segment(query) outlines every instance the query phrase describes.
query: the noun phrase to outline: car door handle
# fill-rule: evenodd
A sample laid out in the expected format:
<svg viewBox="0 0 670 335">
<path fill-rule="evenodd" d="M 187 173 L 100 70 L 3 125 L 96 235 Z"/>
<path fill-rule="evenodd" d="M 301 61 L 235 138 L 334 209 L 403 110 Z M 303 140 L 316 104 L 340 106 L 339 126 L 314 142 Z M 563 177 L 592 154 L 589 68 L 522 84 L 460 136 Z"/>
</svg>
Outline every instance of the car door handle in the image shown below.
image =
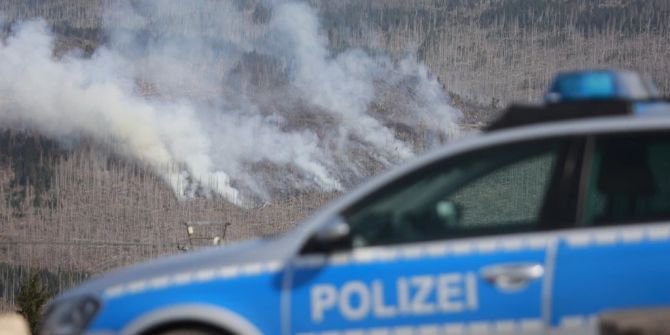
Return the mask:
<svg viewBox="0 0 670 335">
<path fill-rule="evenodd" d="M 538 263 L 509 263 L 483 267 L 480 272 L 482 276 L 487 282 L 504 291 L 517 291 L 524 288 L 532 281 L 541 278 L 544 274 L 544 267 Z"/>
</svg>

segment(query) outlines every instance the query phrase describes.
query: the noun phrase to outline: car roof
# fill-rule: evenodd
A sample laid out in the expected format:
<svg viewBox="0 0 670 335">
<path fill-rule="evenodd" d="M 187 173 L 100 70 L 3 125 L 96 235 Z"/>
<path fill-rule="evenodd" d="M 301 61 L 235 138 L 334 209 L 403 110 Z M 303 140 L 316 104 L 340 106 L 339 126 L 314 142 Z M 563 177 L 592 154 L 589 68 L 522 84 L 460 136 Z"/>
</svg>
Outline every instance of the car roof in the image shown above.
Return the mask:
<svg viewBox="0 0 670 335">
<path fill-rule="evenodd" d="M 304 223 L 311 225 L 307 222 L 321 222 L 324 217 L 336 215 L 353 204 L 379 188 L 413 171 L 458 154 L 497 145 L 523 141 L 566 136 L 581 136 L 608 133 L 622 133 L 643 131 L 670 130 L 670 115 L 639 116 L 635 115 L 625 115 L 621 116 L 610 116 L 576 119 L 546 123 L 541 123 L 472 134 L 451 142 L 444 146 L 414 158 L 403 164 L 367 181 L 344 195 L 319 211 Z"/>
<path fill-rule="evenodd" d="M 485 129 L 489 131 L 522 126 L 531 124 L 546 123 L 575 119 L 585 119 L 610 116 L 633 115 L 638 117 L 670 115 L 670 100 L 660 99 L 633 100 L 621 99 L 590 99 L 575 101 L 562 101 L 540 105 L 518 105 L 514 104 L 508 107 L 498 119 L 488 125 Z"/>
</svg>

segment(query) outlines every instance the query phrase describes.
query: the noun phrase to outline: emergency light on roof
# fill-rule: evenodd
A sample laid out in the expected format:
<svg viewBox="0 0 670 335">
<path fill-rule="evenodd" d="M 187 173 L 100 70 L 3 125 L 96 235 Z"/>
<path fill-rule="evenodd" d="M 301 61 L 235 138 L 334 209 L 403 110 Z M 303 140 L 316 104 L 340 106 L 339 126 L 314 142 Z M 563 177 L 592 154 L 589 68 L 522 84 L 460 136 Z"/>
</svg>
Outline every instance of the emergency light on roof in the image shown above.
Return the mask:
<svg viewBox="0 0 670 335">
<path fill-rule="evenodd" d="M 554 79 L 545 97 L 545 102 L 550 103 L 554 103 L 568 101 L 617 99 L 622 100 L 647 100 L 660 98 L 659 92 L 651 80 L 634 72 L 619 70 L 587 70 L 585 71 L 569 72 L 559 73 Z"/>
</svg>

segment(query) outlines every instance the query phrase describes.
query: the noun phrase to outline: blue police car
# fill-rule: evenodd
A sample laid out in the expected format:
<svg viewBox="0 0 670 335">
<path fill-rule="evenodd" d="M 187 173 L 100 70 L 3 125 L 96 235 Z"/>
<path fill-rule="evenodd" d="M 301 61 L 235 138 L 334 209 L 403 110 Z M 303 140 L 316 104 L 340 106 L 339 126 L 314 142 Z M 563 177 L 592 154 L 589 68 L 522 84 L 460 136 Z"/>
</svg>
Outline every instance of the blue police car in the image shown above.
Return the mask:
<svg viewBox="0 0 670 335">
<path fill-rule="evenodd" d="M 512 106 L 482 134 L 459 141 L 383 175 L 343 197 L 284 235 L 157 260 L 102 276 L 54 299 L 43 320 L 42 334 L 352 334 L 580 334 L 594 332 L 594 321 L 603 311 L 670 305 L 670 107 L 653 94 L 626 96 L 621 93 L 644 81 L 626 79 L 614 70 L 561 74 L 553 85 L 543 106 Z"/>
</svg>

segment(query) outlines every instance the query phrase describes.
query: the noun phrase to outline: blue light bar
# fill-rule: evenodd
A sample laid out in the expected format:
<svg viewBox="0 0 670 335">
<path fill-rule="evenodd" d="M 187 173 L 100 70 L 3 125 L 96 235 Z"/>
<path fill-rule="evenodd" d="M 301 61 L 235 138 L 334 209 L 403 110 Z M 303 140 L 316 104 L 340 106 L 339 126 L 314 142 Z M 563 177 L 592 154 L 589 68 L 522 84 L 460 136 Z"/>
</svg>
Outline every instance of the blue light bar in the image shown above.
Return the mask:
<svg viewBox="0 0 670 335">
<path fill-rule="evenodd" d="M 616 70 L 586 70 L 588 71 L 567 72 L 558 74 L 555 78 L 545 98 L 546 103 L 553 103 L 565 101 L 596 100 L 608 99 L 639 100 L 653 99 L 660 98 L 659 92 L 652 82 L 646 78 L 640 76 L 635 72 Z"/>
</svg>

